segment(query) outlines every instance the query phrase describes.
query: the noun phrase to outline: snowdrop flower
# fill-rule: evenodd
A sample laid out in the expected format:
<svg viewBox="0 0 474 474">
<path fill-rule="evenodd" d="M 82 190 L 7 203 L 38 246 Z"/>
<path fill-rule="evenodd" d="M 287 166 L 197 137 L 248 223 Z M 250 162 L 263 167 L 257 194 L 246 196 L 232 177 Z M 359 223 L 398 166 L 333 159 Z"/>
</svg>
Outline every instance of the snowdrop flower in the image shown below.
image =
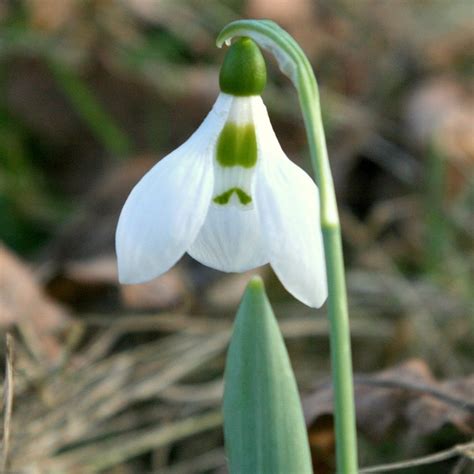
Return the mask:
<svg viewBox="0 0 474 474">
<path fill-rule="evenodd" d="M 119 276 L 121 283 L 141 283 L 167 272 L 186 252 L 202 264 L 226 272 L 243 272 L 269 263 L 286 289 L 302 302 L 312 307 L 321 307 L 327 296 L 327 288 L 322 237 L 319 221 L 319 194 L 316 185 L 306 173 L 287 158 L 276 137 L 260 95 L 266 83 L 266 71 L 263 57 L 255 43 L 246 37 L 238 40 L 229 48 L 220 73 L 220 94 L 211 111 L 196 132 L 182 145 L 155 165 L 134 188 L 126 202 L 120 216 L 116 236 Z"/>
</svg>

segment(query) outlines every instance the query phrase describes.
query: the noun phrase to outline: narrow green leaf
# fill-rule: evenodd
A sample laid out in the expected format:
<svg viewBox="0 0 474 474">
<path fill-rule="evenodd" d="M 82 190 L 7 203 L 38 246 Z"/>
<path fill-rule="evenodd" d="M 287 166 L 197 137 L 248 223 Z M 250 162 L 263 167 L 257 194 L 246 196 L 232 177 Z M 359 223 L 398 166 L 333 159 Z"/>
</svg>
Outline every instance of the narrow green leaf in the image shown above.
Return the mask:
<svg viewBox="0 0 474 474">
<path fill-rule="evenodd" d="M 131 143 L 127 135 L 121 129 L 112 116 L 106 110 L 93 93 L 85 82 L 70 69 L 58 62 L 53 61 L 49 61 L 50 70 L 53 74 L 58 84 L 66 95 L 78 114 L 85 122 L 96 137 L 109 152 L 119 157 L 127 156 L 131 149 Z"/>
<path fill-rule="evenodd" d="M 301 474 L 312 473 L 311 460 L 305 424 L 296 383 L 284 342 L 260 278 L 255 278 L 249 283 L 238 311 L 228 354 L 225 376 L 224 411 L 224 424 L 226 447 L 231 474 Z"/>
</svg>

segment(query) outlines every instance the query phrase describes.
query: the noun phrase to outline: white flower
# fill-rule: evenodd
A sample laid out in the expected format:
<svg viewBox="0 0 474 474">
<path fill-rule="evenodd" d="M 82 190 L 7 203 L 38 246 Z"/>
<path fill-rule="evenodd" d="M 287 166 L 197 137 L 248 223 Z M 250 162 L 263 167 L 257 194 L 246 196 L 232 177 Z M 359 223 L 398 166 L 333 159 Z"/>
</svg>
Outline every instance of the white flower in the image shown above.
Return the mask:
<svg viewBox="0 0 474 474">
<path fill-rule="evenodd" d="M 134 188 L 124 206 L 119 220 L 116 237 L 119 275 L 121 283 L 141 283 L 165 273 L 187 252 L 196 260 L 210 267 L 227 272 L 242 272 L 269 263 L 286 289 L 302 302 L 313 307 L 321 307 L 327 296 L 327 288 L 322 237 L 319 221 L 319 194 L 316 185 L 306 173 L 287 158 L 280 146 L 271 125 L 266 108 L 259 95 L 239 97 L 221 92 L 210 113 L 195 133 L 182 145 L 154 166 Z"/>
</svg>

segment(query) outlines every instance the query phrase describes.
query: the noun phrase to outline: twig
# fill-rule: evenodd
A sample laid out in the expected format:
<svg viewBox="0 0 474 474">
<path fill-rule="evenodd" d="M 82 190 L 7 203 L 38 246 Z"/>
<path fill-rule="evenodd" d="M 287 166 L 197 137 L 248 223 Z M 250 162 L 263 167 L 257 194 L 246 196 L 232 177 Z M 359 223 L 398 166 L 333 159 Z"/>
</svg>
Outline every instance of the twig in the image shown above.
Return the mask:
<svg viewBox="0 0 474 474">
<path fill-rule="evenodd" d="M 13 362 L 14 340 L 10 333 L 6 333 L 6 358 L 4 390 L 4 409 L 3 432 L 2 449 L 1 472 L 7 472 L 8 469 L 9 459 L 10 437 L 11 433 L 11 423 L 13 404 L 14 387 L 13 368 Z"/>
<path fill-rule="evenodd" d="M 95 444 L 76 448 L 61 454 L 54 458 L 50 467 L 58 467 L 66 470 L 79 466 L 86 466 L 89 472 L 96 472 L 113 466 L 149 450 L 170 444 L 179 440 L 201 432 L 219 428 L 222 423 L 222 415 L 220 410 L 210 412 L 182 420 L 169 425 L 154 427 L 119 435 L 102 440 L 98 440 Z"/>
<path fill-rule="evenodd" d="M 188 385 L 182 384 L 177 384 L 171 385 L 160 392 L 158 395 L 162 400 L 168 400 L 174 403 L 195 404 L 201 404 L 205 405 L 218 403 L 222 400 L 223 392 L 223 380 L 221 379 L 199 384 L 192 384 Z"/>
<path fill-rule="evenodd" d="M 220 448 L 216 449 L 205 453 L 195 458 L 178 463 L 166 468 L 157 470 L 154 474 L 187 474 L 191 472 L 205 472 L 223 467 L 226 463 L 226 456 L 224 450 Z"/>
<path fill-rule="evenodd" d="M 474 442 L 468 442 L 468 443 L 456 445 L 446 450 L 430 455 L 399 462 L 392 463 L 364 468 L 359 470 L 359 474 L 363 474 L 387 472 L 412 467 L 436 463 L 445 460 L 461 455 L 474 460 Z"/>
<path fill-rule="evenodd" d="M 82 317 L 83 322 L 88 326 L 97 327 L 112 327 L 120 334 L 146 330 L 150 331 L 169 332 L 184 331 L 190 334 L 207 334 L 225 331 L 230 332 L 232 325 L 232 321 L 206 317 L 167 313 L 139 315 L 133 315 L 124 314 L 120 316 L 108 317 L 101 315 L 92 314 Z M 327 336 L 329 328 L 328 322 L 323 318 L 316 320 L 309 314 L 304 316 L 278 319 L 284 338 L 296 338 L 304 336 Z M 393 325 L 380 321 L 376 327 L 367 319 L 361 317 L 352 319 L 351 326 L 352 336 L 367 338 L 390 338 L 393 332 Z M 293 311 L 293 307 L 289 305 L 275 305 L 275 314 L 285 314 Z"/>
<path fill-rule="evenodd" d="M 468 459 L 463 457 L 462 459 L 461 457 L 453 468 L 450 474 L 462 474 L 462 471 L 463 473 L 465 467 L 469 464 L 473 464 L 473 462 Z"/>
<path fill-rule="evenodd" d="M 61 445 L 70 444 L 89 436 L 93 427 L 116 414 L 135 402 L 152 398 L 199 366 L 223 351 L 228 341 L 227 331 L 206 337 L 194 335 L 189 342 L 189 335 L 183 335 L 179 338 L 185 343 L 184 347 L 175 336 L 170 336 L 172 346 L 163 341 L 149 345 L 154 349 L 152 354 L 148 354 L 149 360 L 145 362 L 137 353 L 149 352 L 149 347 L 134 351 L 135 357 L 131 357 L 130 350 L 126 354 L 114 356 L 115 364 L 104 364 L 108 371 L 103 373 L 104 363 L 97 367 L 89 367 L 89 372 L 93 371 L 92 380 L 85 374 L 90 383 L 84 384 L 84 380 L 74 384 L 79 390 L 74 390 L 57 409 L 51 411 L 29 423 L 28 438 L 34 437 L 34 445 L 27 450 L 28 461 L 22 458 L 23 464 L 41 455 L 45 450 L 59 450 Z M 167 360 L 169 355 L 178 352 L 182 354 Z M 167 354 L 159 353 L 164 347 L 168 347 Z M 82 371 L 74 374 L 75 378 L 82 374 Z M 61 424 L 64 419 L 69 421 L 65 424 Z M 161 360 L 158 364 L 157 358 Z"/>
<path fill-rule="evenodd" d="M 440 400 L 448 404 L 467 411 L 474 413 L 474 402 L 453 396 L 435 387 L 420 383 L 402 380 L 388 379 L 390 378 L 378 379 L 359 375 L 355 377 L 355 383 L 359 384 L 375 386 L 383 388 L 390 388 L 407 390 L 417 392 L 431 396 Z"/>
</svg>

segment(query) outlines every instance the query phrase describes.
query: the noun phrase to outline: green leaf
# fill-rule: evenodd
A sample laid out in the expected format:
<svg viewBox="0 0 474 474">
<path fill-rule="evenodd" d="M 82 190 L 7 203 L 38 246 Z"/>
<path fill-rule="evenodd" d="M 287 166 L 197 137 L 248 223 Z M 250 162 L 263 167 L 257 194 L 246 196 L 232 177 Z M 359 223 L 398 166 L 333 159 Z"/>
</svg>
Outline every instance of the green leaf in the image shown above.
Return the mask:
<svg viewBox="0 0 474 474">
<path fill-rule="evenodd" d="M 55 78 L 58 84 L 62 89 L 79 115 L 85 122 L 97 138 L 109 152 L 120 157 L 125 156 L 130 152 L 131 146 L 129 138 L 121 129 L 109 113 L 105 109 L 85 82 L 70 69 L 64 65 L 54 61 L 49 61 L 49 67 Z"/>
<path fill-rule="evenodd" d="M 245 291 L 236 319 L 227 359 L 225 375 L 224 410 L 224 428 L 227 454 L 229 459 L 229 466 L 231 474 L 301 474 L 312 473 L 311 460 L 305 424 L 296 383 L 284 342 L 264 288 L 261 278 L 253 278 Z"/>
</svg>

